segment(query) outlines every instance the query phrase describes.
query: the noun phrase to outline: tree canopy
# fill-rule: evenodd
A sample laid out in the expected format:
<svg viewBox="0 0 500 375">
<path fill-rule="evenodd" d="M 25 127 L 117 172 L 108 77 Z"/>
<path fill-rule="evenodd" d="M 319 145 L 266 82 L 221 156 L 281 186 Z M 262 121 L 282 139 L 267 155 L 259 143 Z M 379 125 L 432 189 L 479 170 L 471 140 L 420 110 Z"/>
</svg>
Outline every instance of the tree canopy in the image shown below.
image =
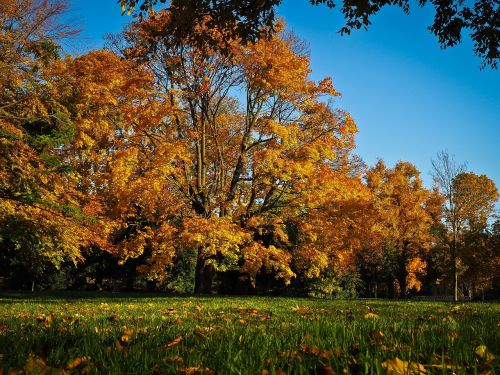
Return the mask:
<svg viewBox="0 0 500 375">
<path fill-rule="evenodd" d="M 206 16 L 210 17 L 212 27 L 216 26 L 220 29 L 230 30 L 233 35 L 245 40 L 254 41 L 263 35 L 262 31 L 263 27 L 272 28 L 275 16 L 275 9 L 283 0 L 262 0 L 258 1 L 240 0 L 221 0 L 217 1 L 205 0 L 198 1 L 182 0 L 118 0 L 122 7 L 123 12 L 129 12 L 135 9 L 141 17 L 153 10 L 153 6 L 157 4 L 168 4 L 168 9 L 173 13 L 172 22 L 165 26 L 168 32 L 181 38 L 192 34 L 192 24 Z M 500 8 L 497 0 L 476 0 L 472 3 L 458 0 L 436 1 L 418 0 L 417 4 L 422 7 L 430 3 L 435 9 L 434 21 L 428 28 L 436 37 L 441 47 L 446 48 L 454 46 L 462 42 L 463 33 L 468 30 L 474 45 L 473 50 L 476 55 L 483 59 L 482 67 L 487 65 L 493 68 L 497 67 L 499 55 L 500 31 Z M 345 19 L 345 25 L 338 31 L 342 34 L 349 34 L 354 30 L 363 28 L 367 29 L 371 23 L 371 19 L 385 6 L 396 6 L 402 9 L 406 14 L 410 13 L 410 0 L 364 0 L 346 1 L 324 0 L 308 0 L 313 5 L 323 4 L 331 8 L 339 7 Z"/>
</svg>

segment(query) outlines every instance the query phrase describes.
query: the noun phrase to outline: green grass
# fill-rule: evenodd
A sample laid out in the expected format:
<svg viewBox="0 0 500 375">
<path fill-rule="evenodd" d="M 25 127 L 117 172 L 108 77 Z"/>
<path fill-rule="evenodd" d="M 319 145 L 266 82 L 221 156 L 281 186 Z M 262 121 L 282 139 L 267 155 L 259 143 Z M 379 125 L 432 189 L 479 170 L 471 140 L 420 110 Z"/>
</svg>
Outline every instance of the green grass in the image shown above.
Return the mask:
<svg viewBox="0 0 500 375">
<path fill-rule="evenodd" d="M 0 364 L 6 374 L 13 369 L 22 369 L 29 373 L 64 373 L 60 369 L 76 373 L 144 374 L 197 373 L 243 374 L 318 373 L 386 373 L 388 363 L 395 359 L 421 364 L 427 373 L 498 373 L 500 349 L 500 305 L 480 303 L 454 304 L 447 303 L 369 300 L 331 301 L 293 298 L 245 297 L 193 297 L 127 296 L 104 294 L 79 294 L 72 299 L 69 294 L 54 296 L 0 296 Z M 85 356 L 83 363 L 69 371 L 68 362 Z"/>
</svg>

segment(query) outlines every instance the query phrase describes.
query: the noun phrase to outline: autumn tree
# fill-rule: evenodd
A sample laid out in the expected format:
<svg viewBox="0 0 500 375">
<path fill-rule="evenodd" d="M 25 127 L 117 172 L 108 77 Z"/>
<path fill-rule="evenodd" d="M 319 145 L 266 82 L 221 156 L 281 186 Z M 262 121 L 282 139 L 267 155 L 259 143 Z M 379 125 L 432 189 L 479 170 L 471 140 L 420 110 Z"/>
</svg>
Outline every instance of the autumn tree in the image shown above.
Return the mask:
<svg viewBox="0 0 500 375">
<path fill-rule="evenodd" d="M 455 213 L 454 219 L 458 241 L 458 256 L 465 270 L 462 276 L 465 281 L 470 281 L 474 289 L 479 286 L 484 287 L 491 283 L 491 279 L 495 272 L 498 257 L 494 253 L 494 249 L 489 242 L 488 221 L 494 212 L 494 206 L 499 196 L 498 191 L 493 181 L 486 176 L 463 172 L 457 175 L 453 180 L 452 184 Z"/>
<path fill-rule="evenodd" d="M 164 26 L 173 16 L 170 12 L 164 11 L 135 24 L 126 32 L 124 54 L 128 59 L 144 66 L 155 76 L 157 106 L 164 111 L 161 117 L 149 118 L 134 122 L 128 131 L 126 152 L 116 153 L 110 166 L 124 191 L 116 194 L 126 199 L 116 206 L 121 216 L 136 222 L 135 231 L 122 245 L 124 258 L 147 255 L 149 260 L 142 269 L 151 277 L 161 278 L 177 253 L 186 249 L 197 249 L 196 292 L 210 292 L 214 274 L 219 271 L 238 270 L 252 282 L 258 272 L 269 272 L 288 284 L 293 277 L 292 260 L 296 253 L 288 238 L 287 223 L 306 209 L 312 191 L 318 191 L 330 181 L 341 189 L 346 180 L 337 177 L 347 175 L 350 150 L 354 147 L 353 136 L 357 128 L 347 113 L 330 107 L 327 99 L 338 95 L 329 78 L 317 83 L 309 79 L 309 58 L 301 53 L 296 38 L 286 33 L 280 33 L 248 45 L 232 40 L 230 53 L 220 53 L 218 45 L 192 43 L 190 38 L 179 44 L 173 35 L 164 32 Z M 232 37 L 223 30 L 212 28 L 209 16 L 193 27 L 202 39 L 207 35 L 220 44 L 230 42 Z M 333 251 L 341 246 L 337 245 L 324 251 Z"/>
<path fill-rule="evenodd" d="M 387 168 L 383 161 L 379 161 L 376 165 L 369 170 L 366 175 L 367 185 L 373 193 L 376 208 L 378 212 L 379 223 L 377 229 L 385 239 L 385 251 L 392 258 L 394 276 L 398 283 L 401 297 L 405 297 L 410 289 L 419 290 L 421 286 L 420 277 L 425 274 L 426 265 L 420 254 L 430 249 L 434 240 L 431 230 L 433 223 L 439 219 L 442 197 L 435 191 L 430 191 L 424 188 L 418 171 L 412 164 L 405 162 L 399 162 L 392 168 Z"/>
<path fill-rule="evenodd" d="M 454 301 L 458 301 L 458 250 L 457 248 L 458 244 L 460 220 L 456 207 L 455 190 L 453 187 L 453 182 L 457 175 L 466 171 L 466 164 L 457 164 L 453 156 L 446 151 L 443 151 L 437 154 L 436 159 L 431 160 L 433 170 L 432 175 L 435 183 L 438 187 L 445 198 L 444 213 L 444 219 L 448 226 L 450 231 L 450 237 L 448 241 L 448 245 L 450 250 L 452 266 L 453 294 Z"/>
<path fill-rule="evenodd" d="M 78 186 L 79 177 L 65 158 L 67 149 L 76 134 L 70 114 L 60 99 L 60 93 L 54 85 L 51 66 L 59 61 L 60 49 L 58 41 L 74 32 L 57 21 L 66 8 L 65 3 L 33 0 L 7 0 L 0 3 L 0 220 L 0 240 L 7 264 L 21 260 L 21 265 L 28 268 L 32 278 L 39 278 L 49 266 L 59 267 L 66 260 L 75 263 L 82 259 L 81 248 L 94 241 L 100 242 L 94 231 L 97 227 L 95 220 L 85 215 L 81 191 Z"/>
<path fill-rule="evenodd" d="M 202 0 L 198 1 L 180 0 L 117 0 L 121 5 L 123 13 L 137 9 L 137 14 L 141 17 L 152 11 L 154 4 L 166 4 L 173 15 L 172 22 L 165 25 L 165 32 L 176 35 L 179 41 L 187 36 L 194 36 L 191 26 L 204 17 L 208 15 L 211 19 L 211 26 L 230 31 L 233 37 L 241 38 L 246 41 L 254 41 L 263 35 L 261 31 L 264 26 L 269 27 L 273 25 L 275 14 L 274 9 L 281 4 L 282 0 L 228 0 L 220 1 Z M 421 7 L 431 3 L 435 9 L 434 21 L 428 28 L 437 38 L 442 48 L 448 48 L 461 43 L 464 30 L 469 30 L 474 45 L 473 49 L 475 54 L 483 59 L 482 66 L 490 66 L 496 69 L 499 56 L 499 31 L 498 22 L 500 10 L 497 0 L 478 0 L 468 3 L 456 0 L 431 2 L 427 0 L 420 0 L 416 3 Z M 345 19 L 345 24 L 340 30 L 340 34 L 349 34 L 354 30 L 363 28 L 367 29 L 373 17 L 385 6 L 396 6 L 401 8 L 406 14 L 410 14 L 410 0 L 381 0 L 369 1 L 365 0 L 347 1 L 323 0 L 308 0 L 313 5 L 324 4 L 330 8 L 339 7 Z"/>
</svg>

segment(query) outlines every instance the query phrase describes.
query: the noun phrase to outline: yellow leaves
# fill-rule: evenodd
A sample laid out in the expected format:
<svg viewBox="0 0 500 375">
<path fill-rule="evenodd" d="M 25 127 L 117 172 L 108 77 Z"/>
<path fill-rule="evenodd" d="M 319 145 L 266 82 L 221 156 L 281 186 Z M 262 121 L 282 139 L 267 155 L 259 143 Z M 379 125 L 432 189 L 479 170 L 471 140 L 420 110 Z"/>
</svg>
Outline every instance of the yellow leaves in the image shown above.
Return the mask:
<svg viewBox="0 0 500 375">
<path fill-rule="evenodd" d="M 426 368 L 421 364 L 417 363 L 413 363 L 406 361 L 400 359 L 396 357 L 396 358 L 383 362 L 381 365 L 387 372 L 388 375 L 392 374 L 395 375 L 415 375 L 426 374 Z"/>
<path fill-rule="evenodd" d="M 196 367 L 191 367 L 180 370 L 180 374 L 187 375 L 202 375 L 200 374 L 209 375 L 213 375 L 215 374 L 214 370 L 213 370 L 209 368 L 198 366 L 194 366 Z"/>
<path fill-rule="evenodd" d="M 480 358 L 486 361 L 487 362 L 492 362 L 495 358 L 495 357 L 488 349 L 485 345 L 480 345 L 475 349 L 474 353 Z"/>
<path fill-rule="evenodd" d="M 298 249 L 296 253 L 296 264 L 303 274 L 305 276 L 309 278 L 318 278 L 321 272 L 328 267 L 329 261 L 328 254 L 324 251 L 315 248 L 311 246 L 305 246 Z M 317 238 L 316 236 L 312 236 L 311 233 L 306 232 L 305 234 L 310 236 L 308 237 L 314 242 Z"/>
<path fill-rule="evenodd" d="M 126 191 L 126 187 L 132 174 L 137 166 L 138 158 L 138 152 L 139 152 L 137 148 L 129 148 L 124 150 L 120 151 L 115 154 L 115 159 L 112 164 L 112 173 L 111 178 L 115 187 L 119 191 Z"/>
<path fill-rule="evenodd" d="M 218 218 L 214 217 L 207 219 L 199 217 L 198 218 L 188 219 L 184 221 L 184 228 L 179 237 L 187 247 L 194 248 L 203 248 L 203 256 L 209 257 L 215 255 L 222 255 L 225 259 L 224 264 L 211 263 L 216 269 L 223 270 L 236 267 L 241 249 L 251 238 L 250 233 L 234 223 L 227 217 Z"/>
<path fill-rule="evenodd" d="M 246 70 L 246 76 L 253 88 L 259 88 L 267 91 L 280 90 L 284 96 L 289 92 L 306 92 L 313 85 L 306 79 L 310 71 L 308 57 L 299 55 L 293 52 L 290 45 L 287 42 L 276 35 L 269 40 L 262 38 L 254 44 L 249 45 L 245 51 L 240 57 L 240 62 Z"/>
<path fill-rule="evenodd" d="M 452 316 L 448 315 L 449 316 L 444 317 L 442 320 L 443 323 L 456 324 L 456 322 L 454 318 Z"/>
<path fill-rule="evenodd" d="M 378 319 L 380 318 L 379 315 L 376 314 L 371 312 L 369 312 L 364 315 L 365 320 L 366 319 Z"/>
<path fill-rule="evenodd" d="M 7 138 L 16 139 L 22 139 L 24 135 L 24 130 L 23 132 L 22 128 L 16 126 L 10 122 L 6 121 L 7 120 L 0 119 L 0 136 Z"/>
<path fill-rule="evenodd" d="M 38 357 L 30 356 L 27 361 L 24 367 L 25 373 L 31 375 L 64 375 L 68 374 L 64 369 L 56 368 L 51 367 L 46 364 L 44 360 Z"/>
</svg>

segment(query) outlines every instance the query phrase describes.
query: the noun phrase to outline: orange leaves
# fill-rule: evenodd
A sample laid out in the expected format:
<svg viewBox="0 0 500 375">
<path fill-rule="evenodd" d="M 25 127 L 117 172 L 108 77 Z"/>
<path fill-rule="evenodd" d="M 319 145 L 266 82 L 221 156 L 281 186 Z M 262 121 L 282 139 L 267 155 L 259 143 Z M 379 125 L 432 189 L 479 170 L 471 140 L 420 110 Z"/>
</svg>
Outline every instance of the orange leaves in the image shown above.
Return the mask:
<svg viewBox="0 0 500 375">
<path fill-rule="evenodd" d="M 82 357 L 76 358 L 68 362 L 67 367 L 68 370 L 73 370 L 82 365 L 90 361 L 92 357 L 88 356 L 84 356 Z"/>
<path fill-rule="evenodd" d="M 427 263 L 419 257 L 415 257 L 417 258 L 413 258 L 407 263 L 406 268 L 408 274 L 406 284 L 407 282 L 407 290 L 415 289 L 417 291 L 421 290 L 422 284 L 418 277 L 425 276 L 426 272 Z"/>
<path fill-rule="evenodd" d="M 277 34 L 270 41 L 263 38 L 250 46 L 245 50 L 241 56 L 241 63 L 245 69 L 247 78 L 253 90 L 261 89 L 266 92 L 278 92 L 282 95 L 288 97 L 293 97 L 313 88 L 313 83 L 307 80 L 307 77 L 310 72 L 309 63 L 309 58 L 306 56 L 301 56 L 293 52 L 290 45 Z"/>
<path fill-rule="evenodd" d="M 255 277 L 262 267 L 265 267 L 268 272 L 274 271 L 277 277 L 283 279 L 287 285 L 296 274 L 290 268 L 291 255 L 287 252 L 273 246 L 265 247 L 261 244 L 255 241 L 254 241 L 242 249 L 242 253 L 244 262 L 240 270 L 240 271 L 248 276 L 253 284 L 254 284 Z"/>
<path fill-rule="evenodd" d="M 177 345 L 182 341 L 183 337 L 184 336 L 180 336 L 178 337 L 167 344 L 164 347 L 168 349 Z"/>
<path fill-rule="evenodd" d="M 176 257 L 187 249 L 197 253 L 197 260 L 215 271 L 239 270 L 254 282 L 258 273 L 265 270 L 288 284 L 296 276 L 291 267 L 293 260 L 308 277 L 319 277 L 322 271 L 333 264 L 345 266 L 364 237 L 354 236 L 362 226 L 356 215 L 363 205 L 357 199 L 364 193 L 350 176 L 349 157 L 357 127 L 347 113 L 334 110 L 327 104 L 329 96 L 339 96 L 329 77 L 317 83 L 310 79 L 310 62 L 301 42 L 285 30 L 281 21 L 273 27 L 279 32 L 250 44 L 241 44 L 232 31 L 220 27 L 209 14 L 188 21 L 193 34 L 182 39 L 182 45 L 171 43 L 174 36 L 167 32 L 172 21 L 171 12 L 152 12 L 150 19 L 135 23 L 124 35 L 127 43 L 126 58 L 105 50 L 92 51 L 82 56 L 59 59 L 43 71 L 44 97 L 33 94 L 16 115 L 24 118 L 43 117 L 47 127 L 53 126 L 53 113 L 61 113 L 57 119 L 66 126 L 47 152 L 49 161 L 56 158 L 64 162 L 64 172 L 48 171 L 37 148 L 25 144 L 25 129 L 14 123 L 0 122 L 2 133 L 8 133 L 8 152 L 17 172 L 0 169 L 1 181 L 36 181 L 38 185 L 16 195 L 30 198 L 40 190 L 40 199 L 54 206 L 67 206 L 89 225 L 60 225 L 69 258 L 74 261 L 81 259 L 80 249 L 92 244 L 121 256 L 123 262 L 132 257 L 146 259 L 137 268 L 149 279 L 164 280 Z M 300 239 L 292 244 L 289 224 L 297 229 Z M 47 236 L 44 246 L 55 248 L 59 238 L 51 239 Z M 18 207 L 2 202 L 4 211 L 15 212 Z M 60 262 L 65 258 L 57 249 L 50 256 Z M 14 77 L 12 85 L 22 84 L 24 77 Z M 53 219 L 58 225 L 65 221 Z"/>
<path fill-rule="evenodd" d="M 373 194 L 373 202 L 379 219 L 376 230 L 384 240 L 386 247 L 384 251 L 396 260 L 400 267 L 398 274 L 402 294 L 406 293 L 411 289 L 420 289 L 421 285 L 419 278 L 425 274 L 426 263 L 419 257 L 420 253 L 430 248 L 435 240 L 431 230 L 432 225 L 439 219 L 435 214 L 434 204 L 440 204 L 435 193 L 424 188 L 418 171 L 412 164 L 405 162 L 399 162 L 392 168 L 387 168 L 381 159 L 376 165 L 366 173 L 367 184 Z"/>
</svg>

